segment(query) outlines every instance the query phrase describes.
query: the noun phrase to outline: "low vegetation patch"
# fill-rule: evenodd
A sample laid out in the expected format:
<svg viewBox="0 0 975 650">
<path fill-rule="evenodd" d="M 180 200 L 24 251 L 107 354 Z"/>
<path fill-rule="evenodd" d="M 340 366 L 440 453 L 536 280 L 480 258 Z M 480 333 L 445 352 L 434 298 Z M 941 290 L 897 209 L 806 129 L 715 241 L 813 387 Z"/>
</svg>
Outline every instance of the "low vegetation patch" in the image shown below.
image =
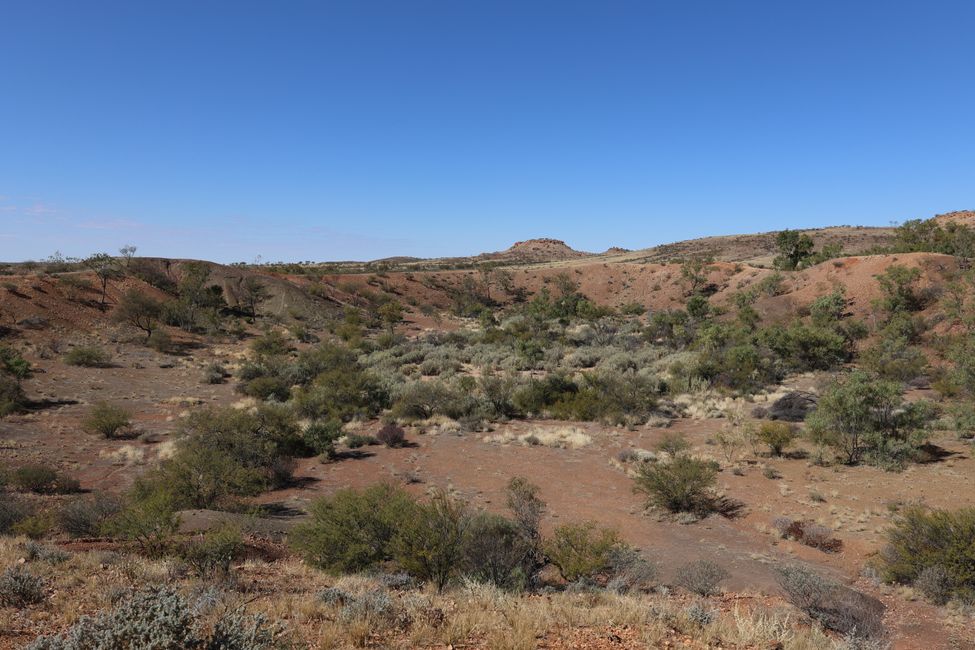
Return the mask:
<svg viewBox="0 0 975 650">
<path fill-rule="evenodd" d="M 69 365 L 90 368 L 106 368 L 112 366 L 112 356 L 102 348 L 97 346 L 79 346 L 70 350 L 64 357 L 64 362 Z"/>
<path fill-rule="evenodd" d="M 879 565 L 886 581 L 915 585 L 936 602 L 954 599 L 968 603 L 975 603 L 975 509 L 969 508 L 952 511 L 942 510 L 931 510 L 915 507 L 906 510 L 900 514 L 895 524 L 887 533 L 888 541 L 879 558 Z"/>
<path fill-rule="evenodd" d="M 83 420 L 83 427 L 88 431 L 102 436 L 106 438 L 117 438 L 126 437 L 130 432 L 131 416 L 130 412 L 123 408 L 101 400 L 93 406 Z"/>
</svg>

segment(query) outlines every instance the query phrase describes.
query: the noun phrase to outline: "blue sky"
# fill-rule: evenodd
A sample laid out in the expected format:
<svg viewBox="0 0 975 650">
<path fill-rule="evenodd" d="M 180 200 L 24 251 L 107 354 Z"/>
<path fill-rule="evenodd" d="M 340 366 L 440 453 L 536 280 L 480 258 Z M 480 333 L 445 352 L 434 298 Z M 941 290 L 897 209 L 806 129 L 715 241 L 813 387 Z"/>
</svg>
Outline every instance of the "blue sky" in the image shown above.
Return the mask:
<svg viewBox="0 0 975 650">
<path fill-rule="evenodd" d="M 695 1 L 382 1 L 186 2 L 8 0 L 0 4 L 0 260 L 43 258 L 56 250 L 75 256 L 135 243 L 141 254 L 234 261 L 368 259 L 391 255 L 458 255 L 505 248 L 513 241 L 538 236 L 559 237 L 578 249 L 598 251 L 614 245 L 635 248 L 697 236 L 835 224 L 879 225 L 974 206 L 975 174 L 975 2 Z"/>
</svg>

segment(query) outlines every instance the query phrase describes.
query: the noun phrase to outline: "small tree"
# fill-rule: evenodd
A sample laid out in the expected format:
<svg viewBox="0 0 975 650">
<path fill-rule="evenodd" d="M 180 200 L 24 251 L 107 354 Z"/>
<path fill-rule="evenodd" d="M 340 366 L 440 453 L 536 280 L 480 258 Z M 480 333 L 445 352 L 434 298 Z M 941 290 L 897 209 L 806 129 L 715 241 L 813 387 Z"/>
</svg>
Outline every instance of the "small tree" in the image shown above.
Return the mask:
<svg viewBox="0 0 975 650">
<path fill-rule="evenodd" d="M 404 309 L 402 305 L 395 301 L 389 301 L 380 306 L 378 310 L 378 314 L 380 319 L 388 329 L 391 338 L 395 332 L 395 326 L 404 320 Z"/>
<path fill-rule="evenodd" d="M 713 258 L 709 256 L 696 256 L 684 260 L 681 264 L 681 274 L 682 278 L 686 284 L 689 294 L 694 294 L 702 290 L 707 283 L 708 275 L 712 269 Z"/>
<path fill-rule="evenodd" d="M 884 273 L 876 276 L 884 295 L 879 305 L 890 314 L 906 311 L 916 311 L 922 309 L 924 305 L 923 299 L 916 289 L 916 285 L 921 276 L 920 268 L 891 264 Z"/>
<path fill-rule="evenodd" d="M 788 229 L 778 233 L 776 240 L 776 246 L 780 254 L 774 261 L 776 267 L 786 270 L 796 270 L 802 262 L 812 255 L 814 243 L 809 235 Z"/>
<path fill-rule="evenodd" d="M 137 247 L 133 245 L 125 245 L 118 250 L 121 256 L 125 261 L 125 266 L 127 270 L 130 265 L 131 260 L 137 250 Z"/>
<path fill-rule="evenodd" d="M 258 306 L 270 297 L 270 293 L 262 281 L 257 276 L 246 276 L 240 284 L 239 302 L 252 319 L 256 318 Z"/>
<path fill-rule="evenodd" d="M 146 342 L 150 339 L 163 313 L 163 304 L 150 296 L 135 289 L 130 289 L 123 296 L 115 310 L 113 315 L 116 321 L 131 325 L 146 333 Z"/>
<path fill-rule="evenodd" d="M 878 463 L 897 462 L 905 454 L 911 452 L 919 441 L 918 436 L 931 415 L 928 405 L 923 402 L 905 404 L 901 396 L 901 385 L 895 382 L 879 380 L 862 371 L 855 371 L 844 381 L 833 385 L 823 394 L 816 408 L 806 418 L 809 433 L 813 440 L 831 447 L 841 454 L 848 464 L 860 462 L 867 453 Z"/>
<path fill-rule="evenodd" d="M 83 260 L 83 264 L 89 269 L 95 273 L 99 280 L 101 285 L 101 297 L 100 306 L 104 311 L 107 298 L 107 288 L 109 281 L 122 278 L 123 274 L 116 259 L 107 253 L 99 253 L 90 256 Z"/>
</svg>

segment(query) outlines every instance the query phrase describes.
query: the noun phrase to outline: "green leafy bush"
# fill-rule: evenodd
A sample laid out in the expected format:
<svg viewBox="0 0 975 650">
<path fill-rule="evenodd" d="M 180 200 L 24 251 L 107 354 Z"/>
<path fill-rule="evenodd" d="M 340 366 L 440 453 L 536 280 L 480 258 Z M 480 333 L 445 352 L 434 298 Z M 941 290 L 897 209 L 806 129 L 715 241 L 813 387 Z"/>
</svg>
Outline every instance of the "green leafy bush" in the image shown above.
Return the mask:
<svg viewBox="0 0 975 650">
<path fill-rule="evenodd" d="M 302 437 L 294 416 L 286 406 L 267 404 L 252 412 L 230 408 L 201 410 L 191 413 L 182 428 L 183 437 L 179 442 L 173 456 L 162 463 L 157 471 L 150 475 L 150 481 L 173 495 L 179 508 L 209 508 L 230 505 L 236 497 L 253 496 L 271 487 L 283 485 L 289 480 L 287 460 L 292 456 L 312 453 Z"/>
<path fill-rule="evenodd" d="M 464 574 L 477 581 L 492 584 L 502 589 L 515 590 L 524 587 L 534 568 L 534 556 L 535 550 L 530 539 L 525 536 L 516 522 L 496 514 L 480 513 L 471 519 L 464 545 L 465 553 L 463 564 Z"/>
<path fill-rule="evenodd" d="M 0 492 L 0 534 L 8 534 L 14 529 L 17 524 L 33 515 L 34 511 L 30 503 L 14 495 Z"/>
<path fill-rule="evenodd" d="M 398 564 L 406 571 L 422 580 L 432 582 L 441 592 L 462 567 L 470 518 L 466 505 L 442 492 L 437 492 L 429 502 L 415 504 L 401 521 L 392 543 L 393 554 Z"/>
<path fill-rule="evenodd" d="M 571 582 L 585 578 L 590 578 L 610 567 L 613 552 L 623 546 L 617 530 L 599 527 L 593 521 L 583 523 L 562 525 L 556 528 L 551 538 L 545 541 L 544 550 L 549 560 L 557 567 L 564 578 Z"/>
<path fill-rule="evenodd" d="M 5 375 L 0 374 L 0 417 L 4 417 L 11 414 L 19 412 L 23 409 L 26 403 L 26 396 L 20 382 L 13 378 Z"/>
<path fill-rule="evenodd" d="M 422 420 L 437 415 L 443 415 L 455 419 L 471 415 L 479 405 L 471 392 L 462 390 L 458 383 L 441 380 L 419 381 L 408 383 L 399 390 L 391 409 L 393 416 L 407 420 Z"/>
<path fill-rule="evenodd" d="M 83 427 L 88 431 L 102 436 L 106 438 L 117 438 L 127 431 L 131 423 L 131 414 L 125 409 L 111 404 L 105 401 L 100 401 L 93 406 L 83 420 Z"/>
<path fill-rule="evenodd" d="M 345 489 L 311 503 L 309 519 L 295 528 L 290 537 L 290 543 L 312 565 L 334 573 L 355 572 L 371 568 L 393 557 L 391 544 L 400 527 L 403 518 L 412 512 L 414 503 L 412 498 L 402 490 L 387 484 L 378 484 L 360 491 Z"/>
<path fill-rule="evenodd" d="M 28 464 L 14 469 L 10 474 L 9 479 L 12 486 L 21 491 L 42 494 L 67 494 L 79 491 L 80 487 L 78 481 L 62 474 L 52 467 L 41 464 Z"/>
<path fill-rule="evenodd" d="M 140 479 L 135 484 L 124 507 L 106 521 L 100 529 L 122 538 L 136 542 L 144 553 L 151 555 L 158 555 L 169 549 L 174 535 L 179 527 L 179 519 L 176 513 L 178 501 L 170 486 L 157 480 Z"/>
<path fill-rule="evenodd" d="M 887 581 L 909 584 L 916 583 L 926 571 L 940 569 L 943 574 L 944 588 L 952 597 L 965 602 L 975 602 L 975 509 L 967 508 L 953 511 L 910 508 L 903 512 L 887 534 L 888 542 L 880 555 L 880 567 Z M 929 575 L 924 578 L 930 582 L 934 576 Z"/>
<path fill-rule="evenodd" d="M 65 356 L 64 360 L 67 365 L 94 368 L 104 368 L 112 366 L 112 357 L 108 352 L 97 346 L 78 346 L 69 351 Z"/>
<path fill-rule="evenodd" d="M 758 439 L 769 447 L 772 454 L 776 456 L 781 456 L 783 452 L 793 441 L 796 437 L 796 432 L 790 424 L 785 422 L 774 421 L 772 422 L 762 422 L 759 426 L 756 434 Z"/>
<path fill-rule="evenodd" d="M 291 387 L 283 378 L 272 376 L 260 376 L 243 383 L 238 386 L 238 391 L 245 395 L 264 401 L 272 400 L 282 402 L 287 401 L 291 395 Z"/>
<path fill-rule="evenodd" d="M 231 526 L 223 526 L 204 533 L 201 538 L 192 539 L 184 543 L 180 548 L 179 555 L 199 577 L 209 580 L 216 578 L 223 579 L 230 575 L 231 563 L 240 556 L 244 547 L 243 538 L 239 530 Z"/>
<path fill-rule="evenodd" d="M 706 515 L 716 511 L 717 505 L 713 489 L 716 481 L 716 468 L 713 463 L 697 459 L 684 455 L 679 455 L 666 463 L 644 463 L 639 467 L 635 478 L 636 490 L 647 495 L 649 504 L 666 509 L 671 512 L 687 512 L 699 515 Z"/>
</svg>

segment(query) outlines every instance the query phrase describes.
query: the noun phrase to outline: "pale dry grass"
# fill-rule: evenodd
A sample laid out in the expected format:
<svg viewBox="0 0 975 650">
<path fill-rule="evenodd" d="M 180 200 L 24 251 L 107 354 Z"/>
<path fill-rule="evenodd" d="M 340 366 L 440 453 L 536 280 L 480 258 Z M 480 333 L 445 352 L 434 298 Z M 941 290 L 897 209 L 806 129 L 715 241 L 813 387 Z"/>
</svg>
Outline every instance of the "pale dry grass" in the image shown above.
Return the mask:
<svg viewBox="0 0 975 650">
<path fill-rule="evenodd" d="M 581 429 L 577 427 L 565 426 L 555 426 L 549 427 L 533 426 L 527 432 L 519 433 L 508 431 L 498 434 L 483 437 L 484 442 L 496 444 L 519 444 L 527 446 L 541 446 L 565 449 L 578 449 L 592 444 L 592 438 Z"/>
<path fill-rule="evenodd" d="M 177 560 L 153 559 L 102 551 L 73 552 L 67 561 L 56 564 L 40 561 L 28 562 L 30 570 L 45 579 L 49 597 L 45 603 L 22 610 L 0 607 L 0 626 L 27 636 L 64 629 L 84 615 L 111 608 L 114 599 L 128 588 L 167 583 L 177 587 L 191 598 L 202 591 L 216 589 L 223 607 L 244 607 L 248 613 L 263 613 L 270 620 L 285 624 L 287 639 L 297 647 L 332 648 L 425 648 L 464 647 L 485 650 L 529 650 L 540 646 L 540 639 L 559 640 L 567 648 L 578 638 L 603 638 L 614 631 L 626 631 L 630 642 L 652 647 L 712 648 L 719 641 L 726 648 L 780 647 L 792 650 L 810 650 L 834 647 L 827 637 L 806 625 L 793 609 L 759 602 L 723 607 L 715 600 L 716 620 L 701 626 L 687 615 L 688 602 L 662 594 L 554 593 L 539 595 L 508 593 L 486 585 L 467 583 L 440 595 L 432 590 L 385 591 L 379 577 L 363 575 L 330 577 L 292 557 L 276 561 L 248 560 L 236 565 L 233 579 L 222 584 L 204 583 L 180 571 Z M 327 586 L 335 587 L 357 599 L 378 593 L 389 599 L 389 611 L 379 612 L 344 608 L 342 603 L 325 604 L 317 595 Z M 0 538 L 0 566 L 11 566 L 24 557 L 24 539 Z"/>
</svg>

